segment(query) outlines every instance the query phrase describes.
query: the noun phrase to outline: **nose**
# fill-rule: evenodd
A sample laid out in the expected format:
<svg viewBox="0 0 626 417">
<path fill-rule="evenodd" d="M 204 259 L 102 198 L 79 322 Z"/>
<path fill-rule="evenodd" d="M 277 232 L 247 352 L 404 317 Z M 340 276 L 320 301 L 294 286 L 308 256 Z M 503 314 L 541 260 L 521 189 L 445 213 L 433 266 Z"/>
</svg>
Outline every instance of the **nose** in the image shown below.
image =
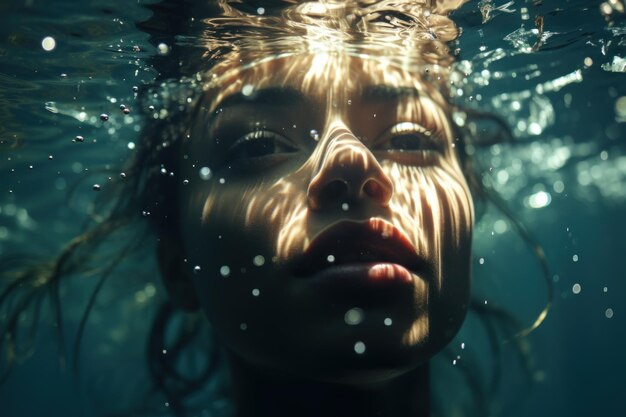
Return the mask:
<svg viewBox="0 0 626 417">
<path fill-rule="evenodd" d="M 393 185 L 372 153 L 345 125 L 330 126 L 325 139 L 319 142 L 323 146 L 314 157 L 318 159 L 317 168 L 309 184 L 307 192 L 309 205 L 313 210 L 319 210 L 329 207 L 335 207 L 339 204 L 346 203 L 355 203 L 369 201 L 382 206 L 387 206 L 393 194 Z"/>
</svg>

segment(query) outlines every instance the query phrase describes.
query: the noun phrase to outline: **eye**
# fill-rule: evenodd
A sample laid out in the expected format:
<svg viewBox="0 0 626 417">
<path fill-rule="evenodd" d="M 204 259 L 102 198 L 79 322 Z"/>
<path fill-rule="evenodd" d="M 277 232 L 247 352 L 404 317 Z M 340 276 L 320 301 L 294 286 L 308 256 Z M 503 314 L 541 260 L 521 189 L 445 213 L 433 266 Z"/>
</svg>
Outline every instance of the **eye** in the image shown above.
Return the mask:
<svg viewBox="0 0 626 417">
<path fill-rule="evenodd" d="M 296 152 L 297 148 L 287 139 L 283 136 L 267 130 L 258 130 L 249 133 L 238 139 L 227 149 L 225 156 L 225 160 L 229 162 L 242 162 L 246 160 L 260 159 L 265 157 Z"/>
<path fill-rule="evenodd" d="M 392 127 L 388 132 L 384 134 L 378 142 L 376 148 L 381 150 L 405 152 L 426 151 L 436 151 L 440 150 L 440 145 L 432 132 L 423 127 L 418 124 L 409 122 L 403 122 Z"/>
</svg>

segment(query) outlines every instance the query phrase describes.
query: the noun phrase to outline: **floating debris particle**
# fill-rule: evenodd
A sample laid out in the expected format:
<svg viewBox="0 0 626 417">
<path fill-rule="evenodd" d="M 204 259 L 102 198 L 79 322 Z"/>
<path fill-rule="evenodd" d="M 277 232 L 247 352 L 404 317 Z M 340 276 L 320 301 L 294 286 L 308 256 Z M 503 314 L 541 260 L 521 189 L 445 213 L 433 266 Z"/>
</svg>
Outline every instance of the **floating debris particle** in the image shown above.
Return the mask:
<svg viewBox="0 0 626 417">
<path fill-rule="evenodd" d="M 626 72 L 626 58 L 623 58 L 618 56 L 614 56 L 612 62 L 610 63 L 606 63 L 602 64 L 601 68 L 606 71 L 609 72 Z"/>
</svg>

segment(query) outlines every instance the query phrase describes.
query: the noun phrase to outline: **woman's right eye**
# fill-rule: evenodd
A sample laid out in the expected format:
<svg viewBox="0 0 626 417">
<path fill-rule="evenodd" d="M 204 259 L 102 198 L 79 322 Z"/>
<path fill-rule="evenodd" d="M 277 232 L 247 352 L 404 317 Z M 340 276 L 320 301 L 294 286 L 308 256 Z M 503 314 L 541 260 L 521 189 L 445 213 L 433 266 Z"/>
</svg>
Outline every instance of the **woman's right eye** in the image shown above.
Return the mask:
<svg viewBox="0 0 626 417">
<path fill-rule="evenodd" d="M 235 141 L 227 150 L 225 154 L 225 158 L 226 162 L 243 162 L 251 160 L 258 160 L 278 155 L 292 153 L 298 151 L 294 144 L 283 136 L 268 130 L 259 130 L 248 133 Z"/>
</svg>

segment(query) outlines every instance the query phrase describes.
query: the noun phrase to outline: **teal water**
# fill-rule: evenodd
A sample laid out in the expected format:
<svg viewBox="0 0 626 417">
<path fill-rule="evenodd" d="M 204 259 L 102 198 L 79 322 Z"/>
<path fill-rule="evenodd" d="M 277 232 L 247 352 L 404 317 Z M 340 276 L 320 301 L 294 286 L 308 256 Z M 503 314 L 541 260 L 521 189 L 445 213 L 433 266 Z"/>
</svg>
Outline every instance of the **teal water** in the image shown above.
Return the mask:
<svg viewBox="0 0 626 417">
<path fill-rule="evenodd" d="M 626 18 L 616 11 L 606 14 L 602 1 L 471 1 L 451 16 L 463 30 L 457 47 L 458 89 L 454 100 L 460 105 L 499 114 L 513 130 L 516 141 L 475 150 L 486 169 L 483 181 L 493 186 L 545 250 L 554 290 L 554 304 L 545 322 L 528 337 L 533 359 L 532 384 L 507 416 L 618 416 L 626 414 L 625 302 L 626 286 L 623 259 L 626 248 L 626 97 Z M 96 194 L 94 184 L 106 186 L 110 170 L 118 176 L 120 165 L 132 155 L 144 117 L 152 116 L 137 99 L 133 88 L 151 84 L 158 74 L 150 60 L 159 54 L 156 42 L 135 26 L 152 15 L 145 2 L 4 2 L 0 2 L 0 248 L 2 256 L 18 253 L 56 254 L 60 244 L 81 230 Z M 69 371 L 60 369 L 52 330 L 42 325 L 34 355 L 14 370 L 0 390 L 0 415 L 16 417 L 40 415 L 90 416 L 132 404 L 147 378 L 142 365 L 146 319 L 153 313 L 152 301 L 162 296 L 153 265 L 118 274 L 100 298 L 87 327 L 82 350 L 80 379 L 76 385 Z M 490 208 L 476 226 L 473 261 L 475 291 L 488 302 L 507 307 L 530 325 L 547 300 L 538 262 L 498 211 Z M 95 281 L 77 280 L 66 291 L 69 341 Z M 463 360 L 462 343 L 472 343 L 470 322 L 452 344 Z M 518 391 L 515 374 L 502 390 L 509 397 Z M 536 16 L 543 16 L 543 30 L 539 31 Z M 131 109 L 128 115 L 119 110 L 121 103 Z M 99 118 L 104 113 L 110 117 L 106 123 Z M 51 49 L 46 37 L 55 39 Z M 74 141 L 79 134 L 85 142 Z M 185 43 L 186 39 L 166 41 Z"/>
</svg>

